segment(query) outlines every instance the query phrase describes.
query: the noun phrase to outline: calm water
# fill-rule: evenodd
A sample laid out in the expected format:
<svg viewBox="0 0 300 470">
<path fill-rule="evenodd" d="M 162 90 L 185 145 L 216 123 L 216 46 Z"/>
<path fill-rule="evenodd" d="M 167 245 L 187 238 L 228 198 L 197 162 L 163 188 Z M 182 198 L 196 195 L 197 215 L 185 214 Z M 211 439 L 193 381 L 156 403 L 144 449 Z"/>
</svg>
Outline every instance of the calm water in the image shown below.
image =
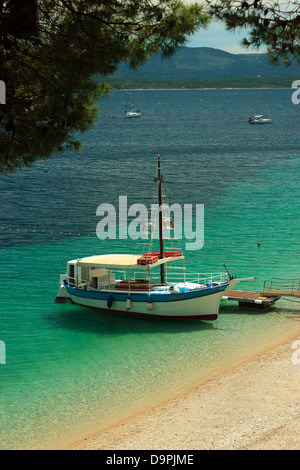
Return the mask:
<svg viewBox="0 0 300 470">
<path fill-rule="evenodd" d="M 299 278 L 299 199 L 300 152 L 299 147 L 300 107 L 291 103 L 291 90 L 204 90 L 200 91 L 134 91 L 135 104 L 143 113 L 139 120 L 124 119 L 126 92 L 116 92 L 102 103 L 102 113 L 96 124 L 84 137 L 85 147 L 81 154 L 65 154 L 38 163 L 34 168 L 0 179 L 0 188 L 2 197 L 0 227 L 1 264 L 0 339 L 6 343 L 6 364 L 0 364 L 0 449 L 53 447 L 56 441 L 63 443 L 107 424 L 168 396 L 237 361 L 285 335 L 295 327 L 296 321 L 286 317 L 300 310 L 298 303 L 281 299 L 269 313 L 239 310 L 234 304 L 223 302 L 217 322 L 148 320 L 101 313 L 66 304 L 60 305 L 53 303 L 58 289 L 59 274 L 64 273 L 67 260 L 92 254 L 101 248 L 103 252 L 132 251 L 134 242 L 117 240 L 103 243 L 95 235 L 97 222 L 96 209 L 102 202 L 118 205 L 119 195 L 128 195 L 128 205 L 136 202 L 149 203 L 153 194 L 153 176 L 156 170 L 156 155 L 160 152 L 169 202 L 205 204 L 205 245 L 200 251 L 186 251 L 187 263 L 193 270 L 204 272 L 223 270 L 223 262 L 233 275 L 258 277 L 256 281 L 240 284 L 238 289 L 259 290 L 270 277 Z M 249 114 L 261 112 L 262 102 L 275 120 L 270 126 L 249 126 L 246 121 Z"/>
</svg>

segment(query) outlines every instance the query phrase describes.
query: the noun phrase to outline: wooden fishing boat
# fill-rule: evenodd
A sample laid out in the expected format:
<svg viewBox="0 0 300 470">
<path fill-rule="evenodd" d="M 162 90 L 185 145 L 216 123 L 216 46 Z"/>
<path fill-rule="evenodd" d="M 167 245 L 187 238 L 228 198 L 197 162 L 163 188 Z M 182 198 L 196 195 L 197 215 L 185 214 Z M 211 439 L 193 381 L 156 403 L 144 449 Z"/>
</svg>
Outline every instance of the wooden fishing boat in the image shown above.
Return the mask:
<svg viewBox="0 0 300 470">
<path fill-rule="evenodd" d="M 204 274 L 188 273 L 185 266 L 185 258 L 181 250 L 166 251 L 164 246 L 163 231 L 163 217 L 161 209 L 159 215 L 159 241 L 160 251 L 136 254 L 104 254 L 71 260 L 67 264 L 66 274 L 61 276 L 59 291 L 56 298 L 56 302 L 63 302 L 67 299 L 75 304 L 90 308 L 117 313 L 142 316 L 188 319 L 193 318 L 204 320 L 217 320 L 220 302 L 227 290 L 231 289 L 240 280 L 231 278 L 228 272 Z M 159 207 L 162 207 L 162 180 L 159 155 L 158 155 L 158 175 L 155 179 L 157 184 Z M 181 269 L 172 269 L 175 264 L 177 268 L 180 262 Z"/>
</svg>

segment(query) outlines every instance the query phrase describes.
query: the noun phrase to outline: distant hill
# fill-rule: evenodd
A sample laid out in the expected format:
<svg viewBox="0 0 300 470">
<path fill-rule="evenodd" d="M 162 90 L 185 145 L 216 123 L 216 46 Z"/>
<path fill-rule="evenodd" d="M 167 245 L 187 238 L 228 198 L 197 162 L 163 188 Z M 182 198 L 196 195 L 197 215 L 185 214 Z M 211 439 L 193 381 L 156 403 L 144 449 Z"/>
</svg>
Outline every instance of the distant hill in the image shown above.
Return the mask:
<svg viewBox="0 0 300 470">
<path fill-rule="evenodd" d="M 121 65 L 118 71 L 114 74 L 114 78 L 143 79 L 165 79 L 169 80 L 174 79 L 180 80 L 195 79 L 245 77 L 254 78 L 260 75 L 262 77 L 282 77 L 299 76 L 300 80 L 300 65 L 294 64 L 287 68 L 283 66 L 275 66 L 270 64 L 268 54 L 259 53 L 249 54 L 232 54 L 219 49 L 203 47 L 195 48 L 182 47 L 174 56 L 169 59 L 162 61 L 159 55 L 152 56 L 149 63 L 135 71 L 130 71 L 126 64 Z"/>
</svg>

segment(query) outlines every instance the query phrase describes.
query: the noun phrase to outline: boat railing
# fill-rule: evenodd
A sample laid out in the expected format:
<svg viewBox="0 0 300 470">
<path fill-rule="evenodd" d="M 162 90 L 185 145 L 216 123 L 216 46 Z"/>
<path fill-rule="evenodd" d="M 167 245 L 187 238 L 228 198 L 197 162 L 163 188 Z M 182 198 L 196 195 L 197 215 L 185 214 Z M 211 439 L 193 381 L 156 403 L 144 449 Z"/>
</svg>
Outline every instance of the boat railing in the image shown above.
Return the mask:
<svg viewBox="0 0 300 470">
<path fill-rule="evenodd" d="M 166 283 L 180 283 L 185 282 L 201 284 L 208 284 L 216 282 L 224 282 L 228 279 L 228 275 L 225 273 L 196 273 L 190 272 L 186 273 L 178 272 L 173 272 L 169 273 L 168 270 L 165 274 L 165 279 Z M 159 275 L 158 273 L 155 275 L 151 275 L 151 280 L 154 281 L 159 280 Z"/>
<path fill-rule="evenodd" d="M 76 280 L 75 277 L 73 277 L 69 276 L 66 272 L 65 276 L 66 282 L 67 280 L 68 285 L 73 286 L 77 285 L 76 284 Z"/>
<path fill-rule="evenodd" d="M 148 281 L 149 285 L 154 282 L 159 283 L 160 279 L 159 273 L 151 273 L 150 280 L 145 273 L 137 271 L 132 272 L 130 276 L 126 275 L 127 273 L 122 270 L 114 270 L 114 281 L 110 283 L 94 286 L 87 280 L 82 280 L 79 284 L 74 276 L 72 277 L 65 273 L 65 278 L 69 286 L 77 287 L 80 289 L 98 291 L 110 288 L 114 288 L 115 285 L 122 281 L 131 281 L 135 282 L 140 281 Z M 195 283 L 201 285 L 208 285 L 217 282 L 225 282 L 228 277 L 227 273 L 210 273 L 186 272 L 179 269 L 176 273 L 173 269 L 171 272 L 166 271 L 165 282 L 169 284 L 185 283 Z"/>
<path fill-rule="evenodd" d="M 264 281 L 264 285 L 263 292 L 270 290 L 271 291 L 282 291 L 299 292 L 300 290 L 300 279 L 286 279 L 273 277 L 272 276 L 271 281 Z"/>
<path fill-rule="evenodd" d="M 228 279 L 226 278 L 228 277 L 226 273 L 207 273 L 189 272 L 184 274 L 184 280 L 187 282 L 193 282 L 199 284 L 207 284 L 215 282 L 224 282 Z M 180 273 L 172 272 L 170 276 L 168 274 L 167 278 L 167 282 L 174 282 L 172 281 L 178 282 L 183 280 L 183 278 L 182 273 Z"/>
</svg>

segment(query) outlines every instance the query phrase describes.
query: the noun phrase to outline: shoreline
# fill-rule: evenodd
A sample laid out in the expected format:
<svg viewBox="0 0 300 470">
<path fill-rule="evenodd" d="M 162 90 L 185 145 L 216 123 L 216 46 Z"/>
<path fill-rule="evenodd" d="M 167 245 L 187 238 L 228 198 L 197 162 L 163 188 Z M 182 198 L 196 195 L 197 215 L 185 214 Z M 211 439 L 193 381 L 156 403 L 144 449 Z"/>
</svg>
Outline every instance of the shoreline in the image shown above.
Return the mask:
<svg viewBox="0 0 300 470">
<path fill-rule="evenodd" d="M 132 88 L 128 89 L 114 88 L 113 91 L 125 91 L 129 92 L 132 91 L 197 91 L 206 90 L 204 91 L 211 90 L 266 90 L 296 90 L 296 88 L 288 87 L 211 87 L 191 88 L 184 87 L 180 88 Z"/>
<path fill-rule="evenodd" d="M 270 345 L 246 359 L 234 364 L 151 408 L 145 410 L 107 428 L 89 435 L 64 447 L 63 450 L 219 450 L 238 450 L 255 449 L 274 450 L 278 449 L 287 450 L 298 449 L 300 444 L 300 363 L 294 364 L 291 357 L 294 352 L 292 348 L 293 341 L 300 340 L 300 325 L 298 325 L 278 343 Z"/>
</svg>

